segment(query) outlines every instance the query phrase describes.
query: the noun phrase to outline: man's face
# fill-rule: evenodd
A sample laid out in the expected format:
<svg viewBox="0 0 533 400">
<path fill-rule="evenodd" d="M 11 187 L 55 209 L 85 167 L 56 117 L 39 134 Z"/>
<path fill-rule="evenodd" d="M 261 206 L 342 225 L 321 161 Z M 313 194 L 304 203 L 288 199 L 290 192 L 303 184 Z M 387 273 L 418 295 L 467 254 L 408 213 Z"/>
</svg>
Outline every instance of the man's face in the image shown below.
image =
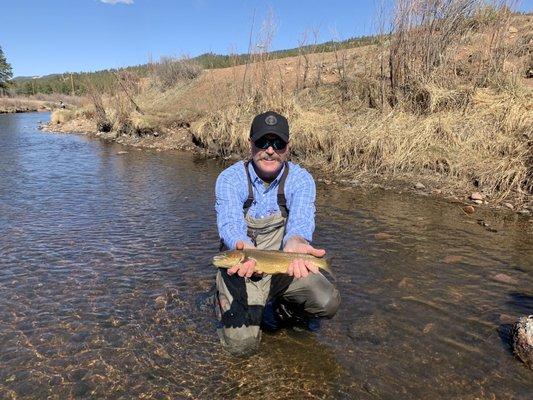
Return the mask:
<svg viewBox="0 0 533 400">
<path fill-rule="evenodd" d="M 289 155 L 289 143 L 282 149 L 275 149 L 272 142 L 268 142 L 268 147 L 265 149 L 259 148 L 254 142 L 250 140 L 252 157 L 258 176 L 265 181 L 269 181 L 275 179 Z M 281 140 L 276 134 L 268 134 L 257 140 L 257 143 L 261 143 L 261 139 L 265 143 L 265 139 L 269 141 Z"/>
</svg>

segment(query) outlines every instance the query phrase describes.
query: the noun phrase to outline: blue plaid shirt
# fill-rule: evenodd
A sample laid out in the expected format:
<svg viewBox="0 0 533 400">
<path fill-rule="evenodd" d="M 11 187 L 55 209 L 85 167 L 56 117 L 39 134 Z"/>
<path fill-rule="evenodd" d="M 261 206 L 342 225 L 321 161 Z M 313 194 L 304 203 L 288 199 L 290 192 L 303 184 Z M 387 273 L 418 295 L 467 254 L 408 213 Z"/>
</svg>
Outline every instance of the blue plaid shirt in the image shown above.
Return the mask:
<svg viewBox="0 0 533 400">
<path fill-rule="evenodd" d="M 243 161 L 239 161 L 221 172 L 216 181 L 215 196 L 215 207 L 217 215 L 217 224 L 220 237 L 228 248 L 234 249 L 237 241 L 240 240 L 251 243 L 247 235 L 247 226 L 243 213 L 243 205 L 248 196 L 248 183 Z M 315 204 L 316 190 L 313 178 L 305 169 L 289 161 L 289 171 L 285 184 L 285 193 L 289 214 L 283 241 L 283 246 L 291 236 L 300 236 L 311 242 L 314 229 Z M 248 166 L 253 190 L 254 200 L 248 212 L 249 216 L 260 219 L 280 212 L 277 202 L 277 193 L 280 180 L 284 167 L 276 178 L 266 189 L 264 183 L 257 175 L 251 163 Z"/>
</svg>

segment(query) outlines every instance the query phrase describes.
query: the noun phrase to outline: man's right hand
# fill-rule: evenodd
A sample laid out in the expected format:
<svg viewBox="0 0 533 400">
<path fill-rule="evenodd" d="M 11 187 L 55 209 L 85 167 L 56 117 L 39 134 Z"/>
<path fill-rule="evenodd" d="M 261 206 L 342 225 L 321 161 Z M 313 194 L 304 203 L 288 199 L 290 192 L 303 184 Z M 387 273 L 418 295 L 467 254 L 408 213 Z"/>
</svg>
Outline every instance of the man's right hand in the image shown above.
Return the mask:
<svg viewBox="0 0 533 400">
<path fill-rule="evenodd" d="M 255 270 L 256 261 L 252 259 L 236 265 L 227 270 L 228 275 L 232 275 L 236 273 L 241 277 L 246 277 L 248 278 L 252 276 Z M 246 248 L 250 248 L 252 249 L 256 247 L 252 245 L 243 241 L 237 241 L 236 246 L 236 250 L 242 250 Z"/>
</svg>

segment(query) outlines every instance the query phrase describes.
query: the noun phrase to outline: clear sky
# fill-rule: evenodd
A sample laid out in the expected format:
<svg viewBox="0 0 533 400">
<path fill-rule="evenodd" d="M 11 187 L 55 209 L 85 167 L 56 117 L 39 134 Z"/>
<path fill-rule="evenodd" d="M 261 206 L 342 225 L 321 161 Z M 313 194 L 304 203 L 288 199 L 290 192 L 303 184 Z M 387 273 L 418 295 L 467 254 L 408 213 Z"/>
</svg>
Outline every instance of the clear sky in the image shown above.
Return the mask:
<svg viewBox="0 0 533 400">
<path fill-rule="evenodd" d="M 271 49 L 281 49 L 297 47 L 305 30 L 318 30 L 320 42 L 332 39 L 341 39 L 375 33 L 376 9 L 381 0 L 303 0 L 299 1 L 283 0 L 62 0 L 1 0 L 0 45 L 13 68 L 14 76 L 30 76 L 71 71 L 90 71 L 145 63 L 151 58 L 156 60 L 161 56 L 198 55 L 207 52 L 226 54 L 231 51 L 239 53 L 247 52 L 250 30 L 254 14 L 255 38 L 270 8 L 273 12 L 276 30 Z M 520 10 L 533 10 L 533 0 L 523 0 Z"/>
</svg>

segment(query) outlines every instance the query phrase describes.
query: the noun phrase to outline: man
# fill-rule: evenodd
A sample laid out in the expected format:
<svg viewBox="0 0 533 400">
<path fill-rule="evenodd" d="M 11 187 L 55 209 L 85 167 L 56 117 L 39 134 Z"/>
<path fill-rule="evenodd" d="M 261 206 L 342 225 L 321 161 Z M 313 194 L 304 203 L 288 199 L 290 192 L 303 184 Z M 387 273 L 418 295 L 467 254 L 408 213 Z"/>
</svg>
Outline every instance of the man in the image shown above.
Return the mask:
<svg viewBox="0 0 533 400">
<path fill-rule="evenodd" d="M 314 229 L 315 199 L 316 191 L 313 178 L 306 170 L 293 163 L 287 161 L 290 149 L 289 126 L 286 118 L 272 111 L 255 116 L 250 131 L 251 160 L 238 162 L 221 172 L 216 183 L 216 202 L 217 222 L 222 249 L 235 249 L 254 248 L 311 254 L 318 257 L 325 256 L 325 250 L 314 248 L 311 244 Z M 219 336 L 224 347 L 233 354 L 250 354 L 258 348 L 261 335 L 261 325 L 276 328 L 281 319 L 297 315 L 305 321 L 312 322 L 314 318 L 331 318 L 336 312 L 340 303 L 339 292 L 313 265 L 301 258 L 290 263 L 288 274 L 270 275 L 255 273 L 255 260 L 248 260 L 227 270 L 220 269 L 217 274 L 217 312 L 219 319 Z"/>
</svg>

